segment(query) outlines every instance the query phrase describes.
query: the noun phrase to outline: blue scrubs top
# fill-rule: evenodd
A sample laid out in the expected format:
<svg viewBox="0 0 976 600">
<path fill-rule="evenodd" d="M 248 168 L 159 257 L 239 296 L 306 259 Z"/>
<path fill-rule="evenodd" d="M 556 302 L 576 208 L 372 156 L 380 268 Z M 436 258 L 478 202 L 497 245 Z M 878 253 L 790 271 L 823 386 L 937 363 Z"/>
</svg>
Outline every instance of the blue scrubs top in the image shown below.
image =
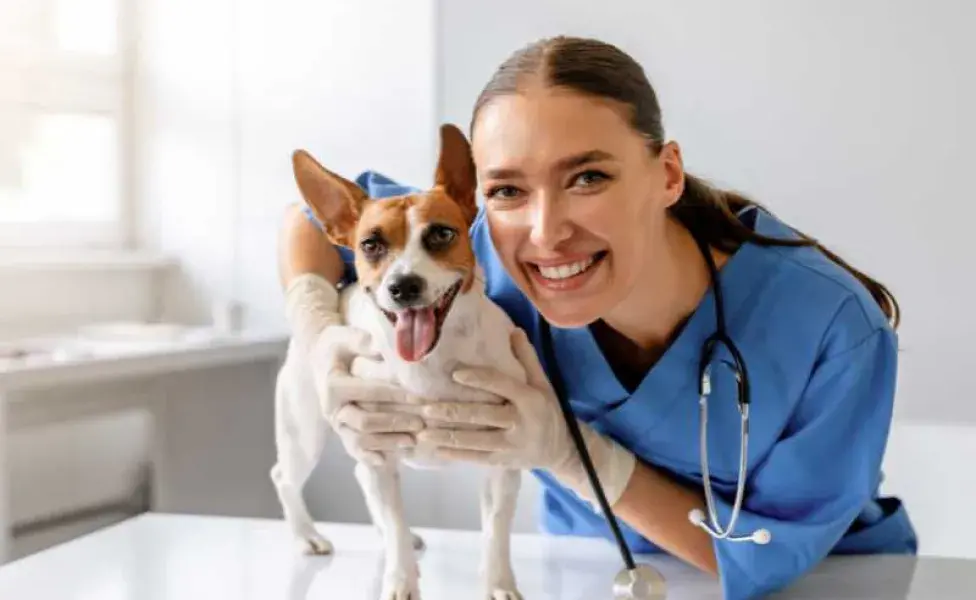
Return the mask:
<svg viewBox="0 0 976 600">
<path fill-rule="evenodd" d="M 762 527 L 773 534 L 769 545 L 714 541 L 724 596 L 731 600 L 758 598 L 791 584 L 829 554 L 916 553 L 915 531 L 899 498 L 879 496 L 882 460 L 891 422 L 896 380 L 897 338 L 875 302 L 855 278 L 813 248 L 763 247 L 745 243 L 720 270 L 728 333 L 743 355 L 752 388 L 748 468 L 744 503 L 734 535 L 747 535 Z M 555 356 L 577 417 L 632 451 L 642 460 L 678 480 L 702 488 L 699 445 L 698 364 L 705 338 L 715 331 L 714 296 L 708 293 L 674 342 L 631 395 L 618 380 L 588 328 L 551 329 Z M 729 521 L 738 473 L 739 424 L 734 381 L 728 369 L 714 367 L 708 424 L 709 462 L 721 525 Z M 483 210 L 471 228 L 474 251 L 485 272 L 487 292 L 530 336 L 541 356 L 538 313 L 509 277 L 494 250 Z M 602 516 L 542 470 L 535 473 L 543 485 L 542 510 L 545 532 L 613 538 Z M 743 223 L 765 236 L 787 238 L 796 234 L 769 214 L 753 207 L 739 215 Z M 356 180 L 371 198 L 386 197 L 417 191 L 368 171 Z M 634 553 L 658 553 L 659 548 L 621 521 L 624 536 Z M 354 278 L 351 250 L 340 249 L 347 265 L 347 278 Z M 549 374 L 557 366 L 545 364 Z"/>
</svg>

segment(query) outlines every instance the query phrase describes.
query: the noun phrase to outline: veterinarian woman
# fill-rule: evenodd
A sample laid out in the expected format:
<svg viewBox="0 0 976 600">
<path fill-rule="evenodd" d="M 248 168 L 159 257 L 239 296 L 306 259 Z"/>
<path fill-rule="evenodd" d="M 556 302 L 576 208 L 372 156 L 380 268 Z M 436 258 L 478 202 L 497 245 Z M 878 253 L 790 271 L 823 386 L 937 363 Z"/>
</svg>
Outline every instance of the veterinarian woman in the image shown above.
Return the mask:
<svg viewBox="0 0 976 600">
<path fill-rule="evenodd" d="M 659 103 L 641 67 L 619 49 L 594 40 L 555 37 L 517 51 L 491 78 L 474 107 L 470 135 L 484 206 L 471 232 L 489 293 L 529 335 L 512 343 L 532 376 L 527 386 L 492 372 L 459 372 L 458 381 L 508 399 L 502 406 L 471 404 L 428 408 L 430 417 L 489 428 L 479 432 L 426 428 L 421 417 L 405 414 L 343 423 L 345 445 L 352 454 L 387 449 L 419 438 L 440 444 L 446 457 L 533 469 L 544 485 L 543 516 L 547 532 L 610 537 L 604 517 L 594 510 L 590 489 L 550 383 L 563 383 L 609 502 L 634 553 L 666 551 L 719 578 L 727 599 L 758 598 L 794 582 L 830 553 L 915 553 L 917 538 L 899 499 L 879 497 L 880 469 L 892 415 L 896 376 L 898 308 L 888 290 L 742 196 L 713 188 L 684 171 L 679 146 L 665 137 Z M 733 537 L 768 531 L 768 544 L 717 539 L 688 519 L 693 509 L 707 513 L 700 450 L 699 366 L 708 338 L 722 327 L 734 343 L 748 376 L 751 405 L 745 493 Z M 355 331 L 323 325 L 336 322 L 334 283 L 354 275 L 309 219 L 296 209 L 284 228 L 281 265 L 293 331 L 309 340 L 310 353 L 317 344 L 357 346 Z M 733 352 L 720 343 L 713 356 L 707 419 L 708 464 L 720 527 L 729 523 L 739 475 L 740 426 Z M 410 191 L 373 173 L 360 180 L 374 198 Z M 357 380 L 357 385 L 325 403 L 331 407 L 371 398 L 371 381 Z M 714 262 L 723 306 L 718 312 L 707 256 Z M 546 342 L 551 341 L 552 361 L 544 360 Z"/>
</svg>

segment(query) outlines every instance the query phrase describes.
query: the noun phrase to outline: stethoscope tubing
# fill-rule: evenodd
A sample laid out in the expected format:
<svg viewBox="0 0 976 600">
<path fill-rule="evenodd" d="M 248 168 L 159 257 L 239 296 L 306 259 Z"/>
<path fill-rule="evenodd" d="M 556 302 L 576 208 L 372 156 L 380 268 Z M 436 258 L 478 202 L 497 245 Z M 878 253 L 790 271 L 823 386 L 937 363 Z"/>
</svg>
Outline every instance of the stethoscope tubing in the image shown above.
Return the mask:
<svg viewBox="0 0 976 600">
<path fill-rule="evenodd" d="M 587 476 L 588 481 L 600 507 L 601 512 L 605 517 L 620 550 L 621 556 L 628 571 L 633 571 L 636 567 L 633 556 L 607 499 L 592 462 L 592 458 L 587 450 L 579 425 L 573 413 L 565 388 L 565 384 L 556 364 L 555 354 L 553 349 L 551 331 L 548 323 L 544 318 L 540 318 L 540 326 L 542 330 L 542 342 L 545 359 L 549 363 L 554 375 L 550 377 L 553 388 L 560 405 L 563 416 Z"/>
</svg>

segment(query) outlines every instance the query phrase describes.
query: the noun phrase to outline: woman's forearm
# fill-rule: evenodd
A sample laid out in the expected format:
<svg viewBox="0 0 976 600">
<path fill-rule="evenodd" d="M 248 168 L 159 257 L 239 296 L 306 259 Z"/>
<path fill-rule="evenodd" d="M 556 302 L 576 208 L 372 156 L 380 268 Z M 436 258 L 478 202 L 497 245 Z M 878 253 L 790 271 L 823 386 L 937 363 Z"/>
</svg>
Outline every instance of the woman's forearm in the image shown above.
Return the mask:
<svg viewBox="0 0 976 600">
<path fill-rule="evenodd" d="M 282 288 L 287 288 L 292 279 L 304 273 L 317 273 L 336 286 L 344 271 L 344 265 L 338 251 L 330 241 L 303 212 L 300 205 L 296 204 L 287 207 L 279 235 L 278 256 L 279 278 Z"/>
<path fill-rule="evenodd" d="M 613 508 L 615 514 L 650 541 L 675 556 L 710 574 L 717 575 L 717 567 L 712 538 L 704 531 L 690 522 L 688 518 L 689 512 L 694 509 L 704 509 L 704 503 L 699 494 L 669 479 L 651 467 L 638 461 L 631 478 L 623 494 Z"/>
</svg>

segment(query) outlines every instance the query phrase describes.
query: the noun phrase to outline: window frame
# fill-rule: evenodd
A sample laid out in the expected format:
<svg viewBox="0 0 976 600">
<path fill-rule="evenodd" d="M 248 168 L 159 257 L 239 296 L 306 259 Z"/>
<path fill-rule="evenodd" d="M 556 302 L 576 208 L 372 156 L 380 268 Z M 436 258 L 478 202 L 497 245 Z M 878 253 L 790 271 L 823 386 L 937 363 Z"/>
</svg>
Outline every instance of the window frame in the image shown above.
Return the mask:
<svg viewBox="0 0 976 600">
<path fill-rule="evenodd" d="M 12 76 L 12 82 L 23 81 L 23 86 L 0 85 L 0 103 L 28 110 L 42 110 L 111 115 L 117 120 L 119 193 L 116 219 L 102 222 L 66 221 L 17 222 L 0 220 L 0 251 L 10 250 L 63 248 L 70 249 L 125 250 L 134 248 L 136 205 L 134 195 L 135 144 L 134 139 L 135 118 L 133 114 L 136 53 L 134 29 L 135 17 L 135 0 L 118 0 L 117 53 L 110 57 L 87 57 L 40 50 L 36 47 L 0 42 L 0 72 L 7 70 Z M 53 6 L 55 0 L 22 0 L 47 3 Z"/>
</svg>

